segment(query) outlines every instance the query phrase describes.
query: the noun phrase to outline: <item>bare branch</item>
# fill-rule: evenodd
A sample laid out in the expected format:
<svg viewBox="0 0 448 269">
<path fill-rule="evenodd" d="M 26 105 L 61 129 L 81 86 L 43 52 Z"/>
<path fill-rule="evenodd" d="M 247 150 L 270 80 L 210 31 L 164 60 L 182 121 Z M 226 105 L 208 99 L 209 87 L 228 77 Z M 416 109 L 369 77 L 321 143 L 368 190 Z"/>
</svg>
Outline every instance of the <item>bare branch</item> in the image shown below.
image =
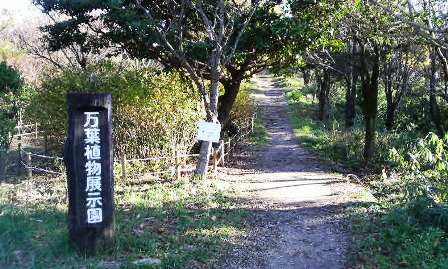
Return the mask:
<svg viewBox="0 0 448 269">
<path fill-rule="evenodd" d="M 249 15 L 250 16 L 247 16 L 236 38 L 234 44 L 233 42 L 232 48 L 229 54 L 225 58 L 223 62 L 224 64 L 228 64 L 232 59 L 234 55 L 242 35 L 253 16 L 259 5 L 257 0 L 257 4 L 251 7 L 252 10 L 251 11 Z M 231 34 L 233 33 L 229 33 L 229 37 Z"/>
<path fill-rule="evenodd" d="M 203 99 L 204 105 L 206 109 L 207 113 L 209 113 L 210 100 L 205 89 L 204 83 L 202 83 L 199 76 L 189 62 L 188 62 L 183 53 L 178 53 L 171 43 L 167 40 L 166 35 L 158 25 L 155 25 L 156 30 L 164 45 L 176 58 L 178 60 L 188 73 L 197 87 Z M 149 18 L 153 23 L 155 22 L 153 17 L 150 11 L 141 4 L 141 0 L 136 0 L 134 1 L 138 8 L 144 12 L 145 16 Z"/>
</svg>

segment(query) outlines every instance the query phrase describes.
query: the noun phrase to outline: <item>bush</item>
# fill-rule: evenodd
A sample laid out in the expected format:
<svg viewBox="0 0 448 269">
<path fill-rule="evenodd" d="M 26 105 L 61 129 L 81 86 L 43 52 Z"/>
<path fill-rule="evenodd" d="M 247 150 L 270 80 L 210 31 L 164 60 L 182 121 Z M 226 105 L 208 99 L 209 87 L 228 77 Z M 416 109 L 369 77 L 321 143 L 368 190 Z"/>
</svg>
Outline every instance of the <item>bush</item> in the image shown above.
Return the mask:
<svg viewBox="0 0 448 269">
<path fill-rule="evenodd" d="M 448 207 L 447 203 L 448 195 L 447 178 L 448 172 L 448 135 L 442 139 L 431 133 L 425 138 L 409 146 L 407 150 L 403 149 L 391 149 L 390 154 L 390 163 L 393 168 L 389 174 L 384 170 L 380 180 L 371 182 L 375 195 L 378 199 L 379 211 L 378 206 L 369 208 L 369 211 L 376 211 L 377 214 L 359 218 L 354 224 L 354 241 L 353 252 L 357 261 L 361 260 L 366 267 L 391 268 L 447 268 L 448 262 L 446 255 L 448 248 Z"/>
<path fill-rule="evenodd" d="M 253 99 L 250 94 L 251 85 L 247 83 L 243 83 L 236 99 L 234 105 L 230 114 L 230 122 L 236 125 L 236 126 L 239 131 L 244 133 L 247 132 L 250 127 L 251 119 L 254 115 L 255 111 L 255 104 Z"/>
<path fill-rule="evenodd" d="M 194 91 L 191 83 L 176 73 L 164 73 L 154 69 L 146 68 L 129 68 L 123 69 L 110 61 L 89 66 L 83 71 L 68 69 L 56 74 L 49 73 L 44 76 L 38 92 L 34 97 L 28 111 L 31 118 L 39 122 L 50 142 L 58 152 L 62 152 L 62 146 L 66 132 L 66 92 L 84 92 L 111 93 L 113 101 L 113 136 L 116 158 L 125 152 L 131 158 L 164 155 L 172 155 L 176 143 L 181 150 L 188 151 L 195 141 L 196 131 L 196 124 L 202 114 L 199 98 Z"/>
</svg>

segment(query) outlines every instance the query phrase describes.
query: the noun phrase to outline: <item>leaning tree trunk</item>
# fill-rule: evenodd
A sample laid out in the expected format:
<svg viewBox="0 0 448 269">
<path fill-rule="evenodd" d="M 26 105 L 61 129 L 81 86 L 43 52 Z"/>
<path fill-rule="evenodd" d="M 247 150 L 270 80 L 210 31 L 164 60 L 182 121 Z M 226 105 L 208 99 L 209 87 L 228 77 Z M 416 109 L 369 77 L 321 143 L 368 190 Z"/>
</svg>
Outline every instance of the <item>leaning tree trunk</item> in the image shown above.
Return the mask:
<svg viewBox="0 0 448 269">
<path fill-rule="evenodd" d="M 227 126 L 229 119 L 230 114 L 233 107 L 237 98 L 243 78 L 241 73 L 236 73 L 231 75 L 231 79 L 223 82 L 222 83 L 224 87 L 224 94 L 219 97 L 218 118 L 219 122 L 224 126 Z"/>
<path fill-rule="evenodd" d="M 330 76 L 329 71 L 325 70 L 323 72 L 323 79 L 321 82 L 319 96 L 319 120 L 324 122 L 328 120 L 329 118 L 329 101 L 330 81 Z"/>
</svg>

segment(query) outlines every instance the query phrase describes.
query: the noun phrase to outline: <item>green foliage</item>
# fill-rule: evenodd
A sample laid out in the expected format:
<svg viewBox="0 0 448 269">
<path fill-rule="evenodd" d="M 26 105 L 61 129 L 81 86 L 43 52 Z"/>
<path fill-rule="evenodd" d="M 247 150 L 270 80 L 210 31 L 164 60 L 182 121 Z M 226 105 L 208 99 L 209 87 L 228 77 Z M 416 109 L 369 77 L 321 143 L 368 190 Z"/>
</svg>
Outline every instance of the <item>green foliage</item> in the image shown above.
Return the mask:
<svg viewBox="0 0 448 269">
<path fill-rule="evenodd" d="M 175 145 L 178 144 L 180 150 L 188 151 L 195 141 L 195 133 L 196 123 L 202 116 L 200 103 L 190 82 L 175 73 L 162 73 L 152 69 L 123 68 L 110 62 L 106 62 L 89 66 L 85 71 L 67 69 L 60 73 L 54 74 L 49 73 L 42 80 L 40 88 L 28 110 L 31 117 L 40 123 L 45 133 L 51 140 L 51 144 L 58 145 L 56 150 L 61 151 L 66 129 L 66 92 L 107 92 L 112 94 L 113 102 L 113 136 L 116 156 L 126 153 L 130 157 L 146 157 L 152 155 L 169 155 L 173 153 Z"/>
<path fill-rule="evenodd" d="M 251 85 L 248 83 L 242 83 L 241 87 L 230 114 L 230 121 L 236 125 L 241 132 L 246 133 L 250 127 L 251 122 L 251 118 L 255 115 L 255 110 L 256 110 L 254 101 L 252 97 L 250 96 L 251 92 Z"/>
<path fill-rule="evenodd" d="M 137 268 L 132 262 L 142 257 L 159 258 L 162 265 L 156 268 L 206 268 L 209 262 L 216 258 L 222 253 L 228 239 L 243 233 L 243 221 L 249 212 L 236 208 L 233 193 L 221 190 L 209 182 L 185 183 L 181 182 L 126 186 L 119 183 L 116 186 L 115 202 L 116 208 L 115 220 L 116 230 L 115 248 L 101 251 L 96 257 L 79 257 L 69 244 L 66 216 L 65 178 L 37 177 L 30 180 L 19 181 L 8 183 L 0 181 L 0 268 L 104 268 L 103 262 L 115 262 L 120 264 L 122 268 Z"/>
<path fill-rule="evenodd" d="M 0 65 L 0 154 L 8 150 L 11 141 L 10 140 L 9 134 L 12 134 L 16 125 L 17 121 L 17 114 L 19 109 L 20 95 L 22 90 L 23 82 L 19 73 L 13 68 L 9 66 L 3 61 Z"/>
<path fill-rule="evenodd" d="M 268 140 L 268 136 L 267 131 L 262 121 L 258 116 L 255 120 L 253 132 L 250 135 L 249 139 L 250 143 L 258 147 L 261 147 L 267 144 Z"/>
<path fill-rule="evenodd" d="M 438 203 L 448 203 L 448 134 L 444 138 L 440 138 L 435 134 L 431 133 L 424 139 L 419 140 L 417 144 L 408 152 L 400 152 L 395 149 L 391 149 L 391 156 L 396 166 L 395 170 L 401 174 L 401 180 L 405 182 L 406 189 L 403 191 L 407 201 L 412 201 L 419 197 L 427 197 Z"/>
<path fill-rule="evenodd" d="M 249 137 L 249 142 L 254 145 L 258 147 L 262 147 L 267 143 L 268 139 L 268 135 L 266 130 L 261 119 L 257 114 L 258 112 L 256 108 L 256 105 L 251 94 L 257 89 L 257 84 L 252 81 L 248 82 L 244 82 L 237 97 L 236 102 L 231 113 L 231 117 L 237 122 L 239 122 L 243 130 L 245 132 L 249 131 L 250 126 L 252 117 L 255 117 L 253 124 L 254 124 L 252 132 Z"/>
</svg>

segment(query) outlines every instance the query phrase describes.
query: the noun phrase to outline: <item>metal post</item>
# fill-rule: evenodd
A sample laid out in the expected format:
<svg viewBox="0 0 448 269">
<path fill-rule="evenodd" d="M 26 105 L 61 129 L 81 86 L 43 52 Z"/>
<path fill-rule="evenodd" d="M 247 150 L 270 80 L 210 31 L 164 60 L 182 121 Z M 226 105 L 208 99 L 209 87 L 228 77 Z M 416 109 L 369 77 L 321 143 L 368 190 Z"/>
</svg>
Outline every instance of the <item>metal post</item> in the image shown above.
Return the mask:
<svg viewBox="0 0 448 269">
<path fill-rule="evenodd" d="M 35 126 L 35 137 L 37 140 L 38 136 L 38 125 L 36 121 Z"/>
</svg>

